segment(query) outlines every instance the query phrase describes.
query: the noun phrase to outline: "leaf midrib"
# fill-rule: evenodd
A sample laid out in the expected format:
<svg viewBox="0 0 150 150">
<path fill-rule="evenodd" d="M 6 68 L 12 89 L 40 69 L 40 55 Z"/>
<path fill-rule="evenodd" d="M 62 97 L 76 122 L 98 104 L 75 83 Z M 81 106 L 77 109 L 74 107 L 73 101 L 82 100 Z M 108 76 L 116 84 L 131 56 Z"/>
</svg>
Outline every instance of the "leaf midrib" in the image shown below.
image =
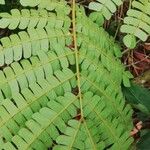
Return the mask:
<svg viewBox="0 0 150 150">
<path fill-rule="evenodd" d="M 80 103 L 81 118 L 81 120 L 83 120 L 83 116 L 84 118 L 83 113 L 82 99 L 81 86 L 80 72 L 79 67 L 79 52 L 77 44 L 77 40 L 76 25 L 76 1 L 74 0 L 72 0 L 72 19 L 73 33 L 73 43 L 74 41 L 73 45 L 74 43 L 75 56 L 76 66 L 77 80 L 78 91 L 80 92 L 78 92 Z"/>
</svg>

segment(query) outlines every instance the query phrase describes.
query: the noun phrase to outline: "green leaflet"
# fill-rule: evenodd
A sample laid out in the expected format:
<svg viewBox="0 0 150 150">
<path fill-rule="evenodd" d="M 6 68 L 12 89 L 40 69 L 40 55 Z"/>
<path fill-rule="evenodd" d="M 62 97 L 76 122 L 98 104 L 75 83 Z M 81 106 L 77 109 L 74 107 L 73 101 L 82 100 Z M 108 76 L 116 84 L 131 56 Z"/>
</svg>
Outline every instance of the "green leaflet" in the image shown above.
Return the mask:
<svg viewBox="0 0 150 150">
<path fill-rule="evenodd" d="M 41 50 L 42 48 L 44 52 L 48 51 L 51 47 L 52 48 L 56 45 L 57 45 L 59 39 L 59 46 L 63 49 L 66 43 L 66 45 L 72 44 L 71 43 L 71 33 L 64 28 L 60 29 L 56 29 L 52 26 L 53 30 L 48 30 L 49 27 L 51 27 L 51 26 L 47 26 L 45 30 L 43 29 L 30 29 L 26 31 L 28 32 L 23 31 L 18 33 L 19 34 L 14 34 L 9 37 L 2 38 L 1 41 L 2 45 L 0 47 L 0 65 L 9 64 L 13 62 L 14 61 L 18 61 L 22 59 L 20 58 L 28 58 L 32 56 L 33 55 L 37 55 L 37 52 Z"/>
<path fill-rule="evenodd" d="M 33 1 L 29 0 L 19 0 L 23 6 L 37 7 L 40 9 L 21 9 L 23 10 L 12 9 L 10 14 L 5 12 L 0 13 L 1 19 L 0 21 L 3 28 L 7 27 L 12 30 L 15 29 L 19 30 L 17 34 L 13 34 L 8 37 L 1 38 L 0 53 L 0 66 L 2 66 L 0 73 L 0 150 L 29 150 L 33 149 L 38 150 L 46 150 L 49 148 L 56 150 L 84 149 L 102 150 L 108 147 L 113 150 L 119 149 L 128 150 L 133 140 L 130 136 L 130 132 L 132 128 L 131 118 L 132 112 L 130 105 L 126 105 L 121 88 L 122 81 L 126 87 L 130 84 L 129 79 L 132 77 L 130 73 L 126 71 L 119 58 L 121 56 L 120 47 L 115 43 L 114 39 L 107 34 L 102 27 L 100 27 L 85 15 L 84 9 L 77 6 L 73 0 L 71 7 L 65 1 L 53 0 L 37 0 Z M 117 4 L 118 1 L 113 1 Z"/>
<path fill-rule="evenodd" d="M 63 14 L 65 15 L 70 13 L 70 7 L 68 6 L 66 1 L 64 0 L 59 1 L 61 0 L 34 0 L 36 1 L 30 0 L 20 0 L 21 5 L 24 6 L 28 6 L 33 7 L 38 6 L 38 7 L 43 9 L 44 8 L 47 10 L 51 11 L 54 10 L 58 13 Z"/>
<path fill-rule="evenodd" d="M 89 5 L 89 9 L 99 12 L 97 14 L 99 17 L 102 18 L 104 17 L 105 18 L 108 20 L 109 20 L 114 12 L 116 12 L 117 8 L 118 5 L 119 7 L 122 3 L 122 0 L 96 0 L 96 2 L 91 2 Z M 93 19 L 94 15 L 96 15 L 95 13 L 93 14 L 91 18 L 94 20 L 94 17 Z M 98 22 L 99 18 L 96 19 L 96 18 L 95 17 L 95 20 L 97 20 Z"/>
<path fill-rule="evenodd" d="M 35 27 L 39 28 L 43 28 L 50 25 L 52 26 L 56 26 L 56 28 L 62 27 L 63 26 L 65 28 L 69 28 L 70 26 L 70 21 L 69 17 L 65 16 L 65 18 L 63 14 L 58 14 L 58 15 L 54 13 L 49 12 L 43 9 L 42 10 L 38 9 L 40 10 L 30 9 L 31 10 L 26 9 L 23 9 L 20 11 L 17 9 L 12 9 L 11 12 L 11 14 L 7 13 L 0 13 L 0 17 L 2 18 L 0 21 L 0 28 L 5 28 L 7 27 L 12 30 L 17 28 L 21 29 L 30 28 L 35 28 Z"/>
<path fill-rule="evenodd" d="M 139 0 L 137 0 L 132 2 L 132 8 L 127 11 L 127 17 L 124 18 L 124 23 L 121 27 L 121 32 L 128 34 L 124 37 L 123 41 L 125 45 L 129 48 L 134 48 L 136 45 L 136 38 L 137 38 L 145 42 L 150 34 L 150 16 L 149 18 L 150 12 L 149 13 L 150 8 L 150 4 L 149 0 L 143 0 L 145 1 Z"/>
<path fill-rule="evenodd" d="M 95 12 L 91 13 L 89 17 L 90 17 L 92 21 L 97 23 L 98 25 L 102 26 L 104 23 L 104 18 L 102 14 L 98 12 Z"/>
<path fill-rule="evenodd" d="M 134 36 L 130 34 L 129 34 L 127 35 L 123 38 L 123 40 L 124 44 L 128 47 L 133 48 L 136 46 L 136 40 L 135 36 Z M 123 31 L 123 27 L 122 25 L 122 29 Z M 126 29 L 125 28 L 125 30 L 126 30 Z"/>
</svg>

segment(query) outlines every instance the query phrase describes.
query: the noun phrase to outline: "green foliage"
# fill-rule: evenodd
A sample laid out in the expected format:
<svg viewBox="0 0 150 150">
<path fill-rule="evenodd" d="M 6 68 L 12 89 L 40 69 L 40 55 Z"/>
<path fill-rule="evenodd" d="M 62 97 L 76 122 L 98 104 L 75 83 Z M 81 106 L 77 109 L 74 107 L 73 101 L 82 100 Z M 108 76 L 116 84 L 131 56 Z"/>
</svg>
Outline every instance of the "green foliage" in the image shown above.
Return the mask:
<svg viewBox="0 0 150 150">
<path fill-rule="evenodd" d="M 150 91 L 140 86 L 133 83 L 132 84 L 130 88 L 123 88 L 123 91 L 125 95 L 127 100 L 130 104 L 134 105 L 134 107 L 138 108 L 138 109 L 147 114 L 150 114 Z"/>
<path fill-rule="evenodd" d="M 132 3 L 132 8 L 127 11 L 127 17 L 124 18 L 124 23 L 121 27 L 121 32 L 128 34 L 124 37 L 124 39 L 123 40 L 125 45 L 130 48 L 134 48 L 136 45 L 136 37 L 141 40 L 145 42 L 150 34 L 150 1 L 148 0 L 134 0 Z"/>
<path fill-rule="evenodd" d="M 134 108 L 138 109 L 138 111 L 136 111 L 136 119 L 141 120 L 143 123 L 143 127 L 144 125 L 144 121 L 145 123 L 147 119 L 148 120 L 150 113 L 150 92 L 149 90 L 142 87 L 134 83 L 132 83 L 130 88 L 123 88 L 123 92 L 126 98 L 127 102 L 131 104 Z M 141 140 L 137 141 L 136 146 L 137 150 L 147 150 L 149 146 L 150 138 L 150 131 L 149 129 L 145 129 L 140 131 L 140 139 Z"/>
<path fill-rule="evenodd" d="M 7 28 L 7 27 L 12 30 L 13 29 L 20 28 L 18 29 L 33 28 L 43 28 L 48 24 L 52 25 L 50 26 L 55 26 L 56 24 L 56 28 L 58 28 L 64 24 L 65 28 L 66 26 L 69 27 L 70 25 L 70 21 L 69 17 L 65 16 L 64 17 L 61 13 L 59 16 L 59 14 L 57 15 L 54 13 L 49 12 L 43 9 L 42 10 L 28 9 L 23 9 L 20 11 L 17 9 L 12 9 L 11 11 L 11 15 L 8 13 L 0 13 L 0 17 L 2 18 L 0 21 L 0 28 Z"/>
<path fill-rule="evenodd" d="M 144 127 L 146 122 L 148 121 L 150 113 L 150 92 L 149 90 L 142 87 L 141 86 L 134 83 L 132 83 L 130 88 L 123 88 L 123 92 L 126 98 L 127 102 L 131 104 L 135 109 L 136 107 L 135 115 L 136 113 L 136 119 L 142 121 L 143 123 L 143 127 Z M 150 130 L 148 129 L 146 129 L 142 128 L 144 129 L 140 131 L 140 138 L 137 142 L 136 145 L 137 150 L 147 150 L 149 148 L 150 138 Z"/>
<path fill-rule="evenodd" d="M 148 147 L 149 149 L 150 137 L 150 131 L 147 131 L 149 132 L 145 132 L 147 133 L 142 136 L 140 141 L 138 141 L 137 146 L 137 150 L 147 150 Z"/>
<path fill-rule="evenodd" d="M 127 11 L 127 15 L 123 20 L 123 24 L 120 29 L 122 33 L 128 34 L 123 38 L 123 40 L 124 44 L 129 48 L 134 49 L 137 43 L 137 38 L 145 42 L 150 34 L 150 16 L 149 18 L 150 12 L 150 1 L 148 0 L 134 0 L 132 3 L 132 8 L 131 8 Z M 92 20 L 101 26 L 103 25 L 105 19 L 109 20 L 114 12 L 116 12 L 117 8 L 117 6 L 119 6 L 124 2 L 121 0 L 96 0 L 96 2 L 91 2 L 89 5 L 89 9 L 96 11 L 96 12 L 91 13 L 90 16 L 91 20 Z"/>
<path fill-rule="evenodd" d="M 45 150 L 49 148 L 56 150 L 84 149 L 101 150 L 106 149 L 117 150 L 115 149 L 125 150 L 129 149 L 133 140 L 130 136 L 130 132 L 132 128 L 131 118 L 132 112 L 131 106 L 126 104 L 122 93 L 121 84 L 123 82 L 125 86 L 129 86 L 129 79 L 132 76 L 125 69 L 118 57 L 120 56 L 120 48 L 110 36 L 100 27 L 85 15 L 84 9 L 77 6 L 74 0 L 71 8 L 65 1 L 53 0 L 50 1 L 46 0 L 20 0 L 22 5 L 32 7 L 36 6 L 40 9 L 21 9 L 23 10 L 12 9 L 10 14 L 6 12 L 0 14 L 1 18 L 0 22 L 2 28 L 17 29 L 18 33 L 5 37 L 1 39 L 0 54 L 0 65 L 2 66 L 0 72 L 0 150 L 29 150 L 33 149 L 38 150 Z"/>
<path fill-rule="evenodd" d="M 38 8 L 42 8 L 43 10 L 43 8 L 50 11 L 54 10 L 59 13 L 62 14 L 68 14 L 70 12 L 70 8 L 68 6 L 66 1 L 64 0 L 59 1 L 57 0 L 20 0 L 21 5 L 24 6 L 28 6 L 33 7 L 37 6 Z"/>
<path fill-rule="evenodd" d="M 118 5 L 119 7 L 122 3 L 122 0 L 96 0 L 96 2 L 91 2 L 89 5 L 89 9 L 96 11 L 98 11 L 93 13 L 90 16 L 90 18 L 94 21 L 95 21 L 101 25 L 103 24 L 104 20 L 104 18 L 108 20 L 111 18 L 112 14 L 116 12 L 117 8 Z"/>
</svg>

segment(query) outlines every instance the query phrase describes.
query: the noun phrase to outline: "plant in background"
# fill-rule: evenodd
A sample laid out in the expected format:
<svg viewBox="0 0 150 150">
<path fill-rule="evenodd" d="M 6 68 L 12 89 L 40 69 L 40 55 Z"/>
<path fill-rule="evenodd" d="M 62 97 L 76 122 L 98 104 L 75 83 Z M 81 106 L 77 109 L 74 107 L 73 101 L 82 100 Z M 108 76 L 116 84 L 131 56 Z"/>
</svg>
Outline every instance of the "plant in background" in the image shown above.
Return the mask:
<svg viewBox="0 0 150 150">
<path fill-rule="evenodd" d="M 105 19 L 109 20 L 113 14 L 114 13 L 116 12 L 118 6 L 120 6 L 123 2 L 123 0 L 96 0 L 96 3 L 95 1 L 90 3 L 89 5 L 89 9 L 96 11 L 97 12 L 92 12 L 90 15 L 91 19 L 101 25 L 104 23 L 104 19 Z"/>
<path fill-rule="evenodd" d="M 147 40 L 149 35 L 150 35 L 150 0 L 139 0 L 137 1 L 133 1 L 132 4 L 132 8 L 130 8 L 127 12 L 127 17 L 124 18 L 124 23 L 121 27 L 121 32 L 128 34 L 124 37 L 124 39 L 123 40 L 125 45 L 130 48 L 135 48 L 137 42 L 136 38 L 141 39 L 139 40 L 145 41 Z"/>
<path fill-rule="evenodd" d="M 126 33 L 127 34 L 123 39 L 124 44 L 129 48 L 133 49 L 134 48 L 135 48 L 137 42 L 136 38 L 141 39 L 139 40 L 145 41 L 147 40 L 149 35 L 150 35 L 150 10 L 150 1 L 148 0 L 133 0 L 132 4 L 131 2 L 132 7 L 127 11 L 127 15 L 123 20 L 124 24 L 122 25 L 120 29 L 122 33 Z M 123 2 L 123 0 L 98 0 L 95 2 L 91 2 L 89 5 L 89 9 L 94 10 L 97 12 L 93 12 L 90 16 L 92 19 L 94 21 L 101 25 L 104 23 L 104 19 L 105 17 L 108 21 L 110 19 L 113 14 L 117 10 L 116 6 L 120 6 Z"/>
<path fill-rule="evenodd" d="M 136 115 L 136 119 L 134 120 L 135 124 L 139 125 L 140 129 L 142 126 L 142 130 L 140 132 L 140 138 L 141 139 L 137 140 L 136 147 L 138 150 L 147 150 L 149 148 L 150 136 L 149 124 L 150 108 L 150 91 L 147 89 L 135 84 L 136 83 L 132 83 L 130 88 L 123 88 L 123 92 L 126 98 L 126 99 L 132 106 L 135 110 L 134 115 Z M 135 135 L 137 136 L 139 131 L 137 129 L 139 128 L 137 127 L 136 126 L 135 130 L 131 131 L 134 133 L 135 131 Z"/>
<path fill-rule="evenodd" d="M 110 19 L 111 15 L 116 11 L 116 7 L 122 4 L 122 0 L 109 0 L 109 3 L 104 0 L 99 0 L 95 3 L 91 1 L 90 6 L 93 10 L 99 10 L 99 12 L 94 12 L 87 16 L 83 7 L 76 3 L 75 0 L 68 2 L 64 0 L 19 0 L 21 5 L 19 9 L 11 9 L 10 12 L 0 12 L 0 28 L 11 30 L 11 35 L 0 39 L 0 64 L 1 68 L 0 73 L 0 150 L 28 150 L 32 149 L 39 150 L 45 150 L 49 148 L 56 150 L 84 149 L 99 150 L 108 149 L 117 150 L 115 149 L 124 150 L 130 149 L 133 139 L 129 134 L 133 127 L 132 122 L 132 110 L 130 105 L 126 104 L 124 98 L 121 87 L 122 82 L 127 87 L 131 86 L 129 80 L 133 76 L 125 69 L 120 60 L 121 54 L 120 47 L 108 33 L 97 23 L 103 23 L 104 18 Z M 4 0 L 0 0 L 0 4 L 4 4 Z"/>
</svg>

